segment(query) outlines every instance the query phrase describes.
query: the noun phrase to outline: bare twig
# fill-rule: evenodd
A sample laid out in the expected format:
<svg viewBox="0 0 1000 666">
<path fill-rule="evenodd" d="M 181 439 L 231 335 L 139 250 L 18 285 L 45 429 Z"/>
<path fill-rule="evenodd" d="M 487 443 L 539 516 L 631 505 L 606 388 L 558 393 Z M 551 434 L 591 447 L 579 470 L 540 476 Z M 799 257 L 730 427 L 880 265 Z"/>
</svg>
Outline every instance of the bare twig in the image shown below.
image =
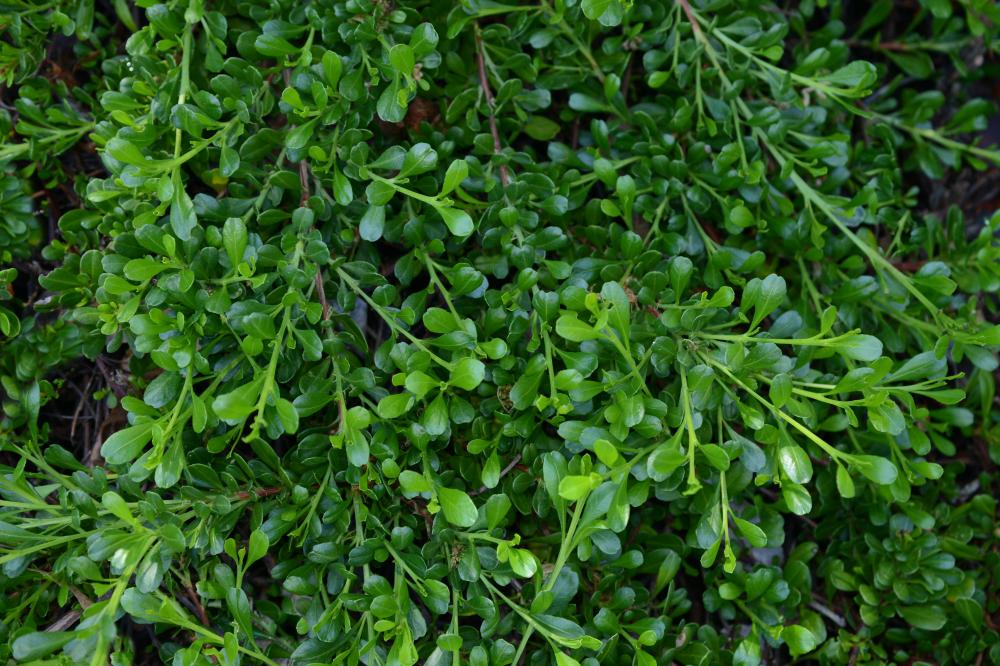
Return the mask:
<svg viewBox="0 0 1000 666">
<path fill-rule="evenodd" d="M 522 456 L 518 452 L 499 474 L 498 480 L 504 478 L 520 461 Z M 475 496 L 485 492 L 489 489 L 484 485 L 478 489 L 469 493 L 470 496 Z"/>
<path fill-rule="evenodd" d="M 676 0 L 684 12 L 692 28 L 693 32 L 698 39 L 702 39 L 702 35 L 700 27 L 694 15 L 688 0 Z"/>
<path fill-rule="evenodd" d="M 233 495 L 233 499 L 240 501 L 255 498 L 262 498 L 276 495 L 281 493 L 285 489 L 282 487 L 266 487 L 262 488 L 258 488 L 251 491 L 241 491 L 237 492 Z"/>
<path fill-rule="evenodd" d="M 75 437 L 75 432 L 81 412 L 84 406 L 88 404 L 89 400 L 88 401 L 89 390 L 94 378 L 94 374 L 91 374 L 85 386 L 80 394 L 80 398 L 73 416 L 70 433 L 71 439 Z"/>
<path fill-rule="evenodd" d="M 300 206 L 305 206 L 310 197 L 309 174 L 309 165 L 304 159 L 298 162 L 301 193 L 300 200 Z"/>
<path fill-rule="evenodd" d="M 204 607 L 197 593 L 189 581 L 185 586 L 185 590 L 189 599 L 191 602 L 200 621 L 204 627 L 208 628 L 211 624 Z"/>
<path fill-rule="evenodd" d="M 330 318 L 331 309 L 325 293 L 322 270 L 316 274 L 315 283 L 316 291 L 322 307 L 322 317 L 323 321 L 328 321 Z"/>
<path fill-rule="evenodd" d="M 494 112 L 494 98 L 489 83 L 484 60 L 484 48 L 479 29 L 477 24 L 475 32 L 476 54 L 480 84 L 487 102 L 489 110 L 488 119 L 493 140 L 494 154 L 501 155 L 502 147 L 497 123 Z M 506 164 L 500 164 L 499 169 L 501 181 L 505 188 L 510 182 L 510 177 Z"/>
<path fill-rule="evenodd" d="M 846 622 L 844 618 L 814 598 L 809 604 L 810 608 L 814 609 L 826 617 L 839 627 L 842 628 L 846 627 Z"/>
<path fill-rule="evenodd" d="M 44 630 L 47 632 L 54 632 L 65 631 L 75 624 L 81 615 L 81 612 L 76 610 L 71 610 L 63 615 Z"/>
</svg>

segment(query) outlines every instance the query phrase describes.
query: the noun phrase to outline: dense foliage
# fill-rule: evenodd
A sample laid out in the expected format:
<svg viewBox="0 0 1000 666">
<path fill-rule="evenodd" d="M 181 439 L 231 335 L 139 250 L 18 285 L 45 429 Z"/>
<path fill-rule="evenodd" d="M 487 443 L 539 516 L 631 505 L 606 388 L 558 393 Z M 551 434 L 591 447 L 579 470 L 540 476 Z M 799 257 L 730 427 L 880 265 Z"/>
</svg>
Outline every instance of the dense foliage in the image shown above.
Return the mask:
<svg viewBox="0 0 1000 666">
<path fill-rule="evenodd" d="M 1000 664 L 1000 529 L 997 520 L 1000 413 L 996 388 L 1000 262 L 995 95 L 1000 8 L 990 0 L 763 3 L 750 0 L 544 0 L 523 3 L 366 0 L 0 0 L 0 658 L 18 663 L 117 664 L 549 665 Z"/>
</svg>

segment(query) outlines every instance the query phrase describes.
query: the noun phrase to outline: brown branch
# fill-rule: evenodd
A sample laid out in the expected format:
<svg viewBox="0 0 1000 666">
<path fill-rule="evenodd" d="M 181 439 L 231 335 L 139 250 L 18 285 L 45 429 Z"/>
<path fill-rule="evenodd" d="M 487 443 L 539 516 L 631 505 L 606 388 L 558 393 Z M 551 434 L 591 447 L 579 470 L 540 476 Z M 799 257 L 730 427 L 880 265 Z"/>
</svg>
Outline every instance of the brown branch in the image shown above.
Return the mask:
<svg viewBox="0 0 1000 666">
<path fill-rule="evenodd" d="M 49 626 L 45 628 L 45 632 L 56 632 L 68 630 L 72 626 L 74 625 L 81 615 L 81 612 L 76 610 L 71 610 L 63 615 Z"/>
<path fill-rule="evenodd" d="M 299 207 L 304 207 L 310 197 L 309 174 L 309 166 L 305 159 L 298 161 L 298 167 L 301 193 Z M 291 87 L 290 76 L 290 69 L 285 69 L 282 73 L 284 82 L 286 87 Z"/>
<path fill-rule="evenodd" d="M 700 27 L 694 15 L 688 0 L 676 0 L 684 12 L 692 28 L 693 32 L 698 39 L 703 39 Z"/>
<path fill-rule="evenodd" d="M 325 293 L 322 271 L 318 271 L 315 280 L 315 284 L 318 297 L 322 306 L 322 317 L 323 321 L 329 321 L 331 312 L 331 309 Z"/>
<path fill-rule="evenodd" d="M 88 404 L 89 400 L 88 401 L 89 390 L 94 378 L 94 374 L 91 374 L 88 378 L 87 382 L 82 391 L 78 391 L 80 399 L 74 412 L 70 432 L 71 439 L 75 437 L 75 433 L 79 418 L 84 406 Z"/>
<path fill-rule="evenodd" d="M 204 607 L 200 600 L 199 596 L 188 580 L 185 589 L 186 593 L 194 608 L 199 620 L 205 628 L 211 627 L 211 624 Z"/>
<path fill-rule="evenodd" d="M 251 491 L 240 491 L 234 494 L 233 499 L 240 501 L 244 500 L 248 500 L 252 498 L 262 498 L 276 495 L 285 490 L 283 487 L 267 487 L 263 488 L 258 488 Z"/>
<path fill-rule="evenodd" d="M 893 266 L 899 270 L 905 272 L 917 272 L 928 262 L 925 260 L 909 260 L 907 261 L 896 261 L 892 262 Z"/>
<path fill-rule="evenodd" d="M 304 207 L 307 203 L 310 196 L 309 175 L 309 164 L 304 160 L 300 160 L 298 164 L 301 194 L 300 199 L 300 207 Z"/>
<path fill-rule="evenodd" d="M 493 140 L 494 154 L 499 155 L 503 152 L 497 123 L 494 113 L 494 98 L 489 83 L 484 60 L 484 47 L 477 24 L 475 33 L 477 65 L 480 83 L 489 109 L 488 119 Z M 506 165 L 502 163 L 499 167 L 501 182 L 505 188 L 510 182 L 510 176 Z"/>
<path fill-rule="evenodd" d="M 627 105 L 628 93 L 631 83 L 634 60 L 633 53 L 629 53 L 628 61 L 620 89 L 624 100 Z"/>
</svg>

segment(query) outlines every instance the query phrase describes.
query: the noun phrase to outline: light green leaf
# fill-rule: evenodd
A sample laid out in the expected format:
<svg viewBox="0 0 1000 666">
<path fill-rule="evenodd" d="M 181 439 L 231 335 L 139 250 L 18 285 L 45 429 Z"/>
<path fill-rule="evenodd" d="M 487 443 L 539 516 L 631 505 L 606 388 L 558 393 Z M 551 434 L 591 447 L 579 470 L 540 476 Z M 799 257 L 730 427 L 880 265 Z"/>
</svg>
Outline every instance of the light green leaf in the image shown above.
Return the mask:
<svg viewBox="0 0 1000 666">
<path fill-rule="evenodd" d="M 837 349 L 846 356 L 851 359 L 865 362 L 872 362 L 878 359 L 882 355 L 883 345 L 880 339 L 870 335 L 855 335 L 837 344 Z"/>
<path fill-rule="evenodd" d="M 437 211 L 448 228 L 453 235 L 464 238 L 472 234 L 475 228 L 474 223 L 470 215 L 463 210 L 455 208 L 445 207 L 438 207 Z"/>
<path fill-rule="evenodd" d="M 902 606 L 897 609 L 904 620 L 914 627 L 930 631 L 936 631 L 942 628 L 945 624 L 947 620 L 947 615 L 942 607 L 936 605 L 916 605 L 912 606 Z"/>
<path fill-rule="evenodd" d="M 898 475 L 898 471 L 895 465 L 889 460 L 880 456 L 868 455 L 858 455 L 853 458 L 857 462 L 856 467 L 864 476 L 875 483 L 882 485 L 888 485 L 893 483 L 896 479 Z"/>
<path fill-rule="evenodd" d="M 452 385 L 465 390 L 471 391 L 478 387 L 483 381 L 485 374 L 485 365 L 480 361 L 471 357 L 467 357 L 460 360 L 452 370 L 449 382 Z"/>
<path fill-rule="evenodd" d="M 556 321 L 556 333 L 568 341 L 579 342 L 596 339 L 603 337 L 594 327 L 578 319 L 575 313 L 571 314 L 564 314 Z"/>
<path fill-rule="evenodd" d="M 263 382 L 263 376 L 241 386 L 228 393 L 216 396 L 212 403 L 212 410 L 219 418 L 232 424 L 240 422 L 256 410 L 256 404 L 260 396 L 260 392 Z"/>
<path fill-rule="evenodd" d="M 152 431 L 155 421 L 145 421 L 118 431 L 109 437 L 103 444 L 101 448 L 101 454 L 105 461 L 113 465 L 128 463 L 138 457 L 145 445 L 149 443 L 152 437 Z"/>
<path fill-rule="evenodd" d="M 816 636 L 808 629 L 800 625 L 791 625 L 783 628 L 781 632 L 781 636 L 789 648 L 792 655 L 797 657 L 813 650 L 818 646 L 819 642 Z"/>
<path fill-rule="evenodd" d="M 468 494 L 461 490 L 439 487 L 437 491 L 437 496 L 446 520 L 453 525 L 460 527 L 471 527 L 476 521 L 478 517 L 478 509 Z"/>
</svg>

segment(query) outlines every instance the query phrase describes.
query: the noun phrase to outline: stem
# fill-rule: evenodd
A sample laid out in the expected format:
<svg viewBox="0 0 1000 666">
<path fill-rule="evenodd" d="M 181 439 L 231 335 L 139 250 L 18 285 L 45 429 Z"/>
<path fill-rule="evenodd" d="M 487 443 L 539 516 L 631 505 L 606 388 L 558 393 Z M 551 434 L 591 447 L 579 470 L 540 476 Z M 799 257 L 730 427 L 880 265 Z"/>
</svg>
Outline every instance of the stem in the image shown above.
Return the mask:
<svg viewBox="0 0 1000 666">
<path fill-rule="evenodd" d="M 558 17 L 556 25 L 570 40 L 574 44 L 590 65 L 592 71 L 601 84 L 605 82 L 605 77 L 604 73 L 595 59 L 588 45 L 583 43 L 561 15 L 556 13 L 549 4 L 547 0 L 542 0 L 542 8 L 553 18 Z"/>
<path fill-rule="evenodd" d="M 6 145 L 0 148 L 0 162 L 20 158 L 22 154 L 30 152 L 32 145 L 47 144 L 56 142 L 68 136 L 76 136 L 77 141 L 85 134 L 95 128 L 95 124 L 91 122 L 76 128 L 57 130 L 53 130 L 41 138 L 34 139 L 34 144 L 30 140 L 26 142 Z"/>
<path fill-rule="evenodd" d="M 156 538 L 150 538 L 144 544 L 139 555 L 134 561 L 119 577 L 111 596 L 106 605 L 100 612 L 102 616 L 107 613 L 113 621 L 117 611 L 121 597 L 131 581 L 132 576 L 150 548 L 155 542 Z M 107 646 L 104 632 L 99 631 L 97 643 L 90 664 L 92 666 L 102 666 L 107 663 Z"/>
<path fill-rule="evenodd" d="M 697 444 L 697 437 L 695 432 L 689 394 L 687 386 L 686 370 L 682 365 L 681 370 L 681 383 L 684 414 L 684 421 L 688 436 L 688 452 L 689 470 L 685 494 L 693 494 L 701 488 L 701 483 L 697 480 L 695 461 L 695 451 Z"/>
<path fill-rule="evenodd" d="M 256 415 L 250 432 L 244 441 L 251 441 L 257 438 L 260 428 L 266 424 L 263 417 L 264 410 L 274 388 L 276 371 L 280 353 L 285 341 L 285 333 L 289 324 L 291 309 L 290 305 L 285 307 L 280 327 L 273 344 L 273 348 L 259 399 L 256 408 Z"/>
<path fill-rule="evenodd" d="M 182 105 L 186 103 L 187 96 L 190 90 L 190 65 L 191 45 L 193 29 L 193 24 L 186 24 L 182 38 L 182 53 L 180 86 L 178 96 L 178 105 Z M 181 152 L 182 134 L 181 128 L 175 129 L 175 141 L 174 156 L 175 160 L 180 157 Z"/>
<path fill-rule="evenodd" d="M 488 120 L 493 141 L 493 149 L 494 155 L 502 155 L 502 146 L 494 110 L 495 105 L 486 70 L 484 58 L 484 48 L 478 23 L 474 23 L 474 29 L 477 63 L 480 85 L 485 97 L 488 110 Z M 500 179 L 504 187 L 508 186 L 510 182 L 510 176 L 506 164 L 499 164 Z"/>
<path fill-rule="evenodd" d="M 453 364 L 442 359 L 427 348 L 422 340 L 414 336 L 407 330 L 399 326 L 393 317 L 389 314 L 363 291 L 355 280 L 341 268 L 337 268 L 337 273 L 357 295 L 361 297 L 389 326 L 392 331 L 406 338 L 421 350 L 428 354 L 432 360 L 450 371 L 453 367 Z"/>
<path fill-rule="evenodd" d="M 551 340 L 548 334 L 547 327 L 548 325 L 544 322 L 540 322 L 540 328 L 544 345 L 547 368 L 550 386 L 550 395 L 554 398 L 557 393 L 556 380 L 553 361 Z"/>
<path fill-rule="evenodd" d="M 716 334 L 696 332 L 690 334 L 700 338 L 724 341 L 735 341 L 747 343 L 767 343 L 806 346 L 827 346 L 858 335 L 859 331 L 854 330 L 835 337 L 827 338 L 816 337 L 804 338 L 766 338 L 736 334 Z"/>
<path fill-rule="evenodd" d="M 463 323 L 462 318 L 458 313 L 453 303 L 449 292 L 439 278 L 435 269 L 434 264 L 427 253 L 422 253 L 425 265 L 428 271 L 429 277 L 431 282 L 437 289 L 442 296 L 458 327 L 463 329 Z"/>
<path fill-rule="evenodd" d="M 543 592 L 551 590 L 554 586 L 560 572 L 574 547 L 575 533 L 585 504 L 589 496 L 589 492 L 579 499 L 576 503 L 572 517 L 563 539 L 560 545 L 560 549 L 555 564 L 542 589 Z"/>
<path fill-rule="evenodd" d="M 916 286 L 909 278 L 895 267 L 876 250 L 865 243 L 841 221 L 827 199 L 806 182 L 793 167 L 789 176 L 807 203 L 815 204 L 837 228 L 846 237 L 865 255 L 876 269 L 887 272 L 918 300 L 924 306 L 939 325 L 944 325 L 940 311 Z M 789 76 L 795 81 L 807 85 L 839 99 L 838 91 L 832 89 L 818 81 L 789 72 L 762 59 L 745 47 L 716 29 L 712 29 L 712 35 L 729 47 L 745 55 L 761 66 Z M 691 24 L 696 38 L 704 44 L 706 53 L 719 73 L 721 80 L 728 86 L 729 81 L 713 47 L 699 26 L 699 19 L 686 0 L 677 0 L 684 10 Z M 784 167 L 790 158 L 770 143 L 765 132 L 756 126 L 751 129 L 761 145 L 766 147 L 780 167 Z M 737 97 L 736 102 L 741 112 L 748 120 L 752 118 L 752 113 L 744 101 Z"/>
<path fill-rule="evenodd" d="M 442 202 L 436 198 L 419 193 L 396 183 L 394 179 L 388 179 L 373 173 L 368 172 L 368 176 L 371 180 L 383 183 L 390 186 L 397 191 L 405 195 L 418 200 L 433 207 L 437 208 L 442 206 Z"/>
<path fill-rule="evenodd" d="M 850 456 L 836 449 L 827 443 L 810 430 L 765 399 L 730 372 L 727 368 L 710 357 L 702 355 L 702 359 L 719 369 L 737 385 L 763 405 L 777 417 L 791 425 L 836 460 L 843 458 L 850 458 Z"/>
</svg>

